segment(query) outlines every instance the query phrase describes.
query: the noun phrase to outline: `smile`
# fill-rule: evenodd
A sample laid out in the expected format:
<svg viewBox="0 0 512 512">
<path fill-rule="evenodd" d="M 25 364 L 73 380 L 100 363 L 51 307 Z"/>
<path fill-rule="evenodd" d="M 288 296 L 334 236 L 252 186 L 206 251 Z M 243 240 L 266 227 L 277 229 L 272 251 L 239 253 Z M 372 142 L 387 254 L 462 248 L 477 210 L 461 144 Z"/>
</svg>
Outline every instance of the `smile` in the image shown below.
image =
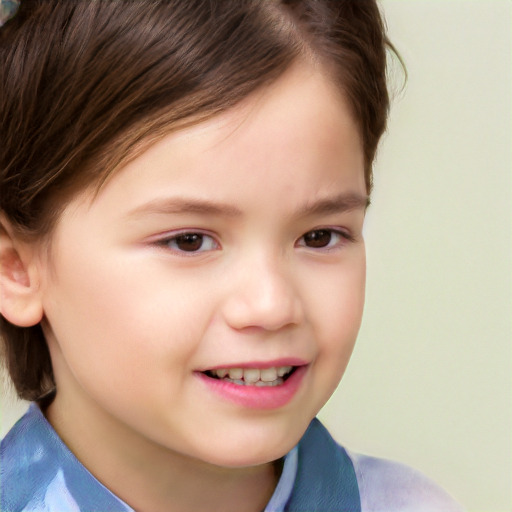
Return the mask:
<svg viewBox="0 0 512 512">
<path fill-rule="evenodd" d="M 292 374 L 296 367 L 290 366 L 278 366 L 280 367 L 261 368 L 263 369 L 253 368 L 221 368 L 204 372 L 207 376 L 236 384 L 242 386 L 246 386 L 269 387 L 282 385 L 288 377 Z"/>
<path fill-rule="evenodd" d="M 215 395 L 220 397 L 223 401 L 227 401 L 246 408 L 265 410 L 279 408 L 284 406 L 293 399 L 301 387 L 310 365 L 302 361 L 297 360 L 297 366 L 289 359 L 271 366 L 267 364 L 252 364 L 247 367 L 243 365 L 237 365 L 231 368 L 222 367 L 195 372 L 196 375 L 207 389 Z"/>
</svg>

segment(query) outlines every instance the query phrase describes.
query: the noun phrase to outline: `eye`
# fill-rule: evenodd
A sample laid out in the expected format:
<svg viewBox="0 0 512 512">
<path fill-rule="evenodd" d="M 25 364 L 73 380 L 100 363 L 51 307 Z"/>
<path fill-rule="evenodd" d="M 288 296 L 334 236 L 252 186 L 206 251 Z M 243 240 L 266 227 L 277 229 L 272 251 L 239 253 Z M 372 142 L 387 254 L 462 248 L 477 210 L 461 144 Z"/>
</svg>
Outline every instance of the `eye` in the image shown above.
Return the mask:
<svg viewBox="0 0 512 512">
<path fill-rule="evenodd" d="M 219 245 L 212 236 L 207 235 L 203 233 L 193 232 L 184 232 L 168 238 L 158 241 L 158 245 L 163 246 L 177 252 L 186 253 L 194 253 L 210 251 L 218 249 Z"/>
<path fill-rule="evenodd" d="M 329 249 L 341 246 L 345 242 L 353 240 L 349 234 L 338 230 L 323 228 L 314 230 L 308 232 L 299 239 L 297 245 L 315 249 Z"/>
</svg>

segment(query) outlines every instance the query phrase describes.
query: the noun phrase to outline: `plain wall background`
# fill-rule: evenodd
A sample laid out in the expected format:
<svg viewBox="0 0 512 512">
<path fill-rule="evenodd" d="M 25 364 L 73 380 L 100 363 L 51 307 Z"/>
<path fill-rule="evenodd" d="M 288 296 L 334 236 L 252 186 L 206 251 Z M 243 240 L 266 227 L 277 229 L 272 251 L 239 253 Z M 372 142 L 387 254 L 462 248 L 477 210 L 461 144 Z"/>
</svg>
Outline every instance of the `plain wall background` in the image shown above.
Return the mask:
<svg viewBox="0 0 512 512">
<path fill-rule="evenodd" d="M 365 230 L 368 253 L 368 279 L 365 318 L 352 361 L 340 387 L 320 415 L 336 438 L 355 451 L 401 460 L 422 470 L 450 491 L 470 511 L 503 512 L 512 510 L 511 483 L 512 428 L 511 273 L 511 158 L 512 120 L 511 39 L 512 3 L 507 0 L 385 0 L 381 2 L 389 25 L 389 35 L 406 61 L 409 77 L 405 92 L 394 100 L 388 134 L 383 141 L 375 171 L 375 188 Z M 4 434 L 27 405 L 14 401 L 3 384 L 1 430 Z"/>
</svg>

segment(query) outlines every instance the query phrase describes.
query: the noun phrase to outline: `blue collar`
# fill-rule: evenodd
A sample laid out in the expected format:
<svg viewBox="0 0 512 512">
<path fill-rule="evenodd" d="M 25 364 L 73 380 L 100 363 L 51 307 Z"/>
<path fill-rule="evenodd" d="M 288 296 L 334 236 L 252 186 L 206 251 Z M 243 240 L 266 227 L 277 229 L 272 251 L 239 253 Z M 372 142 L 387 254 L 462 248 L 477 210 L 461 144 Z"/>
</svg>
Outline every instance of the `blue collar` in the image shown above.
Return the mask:
<svg viewBox="0 0 512 512">
<path fill-rule="evenodd" d="M 358 484 L 356 475 L 352 461 L 344 449 L 336 443 L 322 424 L 315 418 L 311 423 L 298 445 L 298 470 L 292 495 L 285 509 L 286 512 L 361 512 L 361 504 Z"/>
</svg>

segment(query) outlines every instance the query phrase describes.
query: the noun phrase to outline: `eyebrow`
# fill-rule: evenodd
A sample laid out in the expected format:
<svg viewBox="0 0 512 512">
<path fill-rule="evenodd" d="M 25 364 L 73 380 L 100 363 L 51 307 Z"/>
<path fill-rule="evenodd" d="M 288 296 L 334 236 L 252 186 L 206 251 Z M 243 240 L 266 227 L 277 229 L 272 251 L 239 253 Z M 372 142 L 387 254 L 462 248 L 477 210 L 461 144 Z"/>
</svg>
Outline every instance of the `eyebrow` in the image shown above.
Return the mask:
<svg viewBox="0 0 512 512">
<path fill-rule="evenodd" d="M 317 200 L 308 203 L 299 209 L 298 214 L 300 216 L 309 216 L 325 214 L 343 213 L 344 212 L 361 209 L 366 210 L 370 204 L 370 200 L 369 196 L 356 193 L 346 193 L 331 197 Z"/>
<path fill-rule="evenodd" d="M 242 215 L 242 211 L 233 206 L 202 199 L 191 199 L 190 198 L 159 198 L 148 202 L 132 210 L 128 215 L 133 216 L 144 214 L 178 214 L 193 213 L 205 215 L 233 217 Z"/>
<path fill-rule="evenodd" d="M 128 217 L 150 214 L 160 214 L 164 215 L 181 214 L 196 214 L 212 216 L 237 217 L 242 216 L 242 211 L 235 206 L 204 199 L 181 198 L 176 197 L 174 198 L 158 198 L 143 204 L 128 213 Z M 360 209 L 364 210 L 369 206 L 370 201 L 368 196 L 354 193 L 348 193 L 312 201 L 299 208 L 295 215 L 303 217 L 326 214 L 342 213 L 348 211 Z"/>
</svg>

